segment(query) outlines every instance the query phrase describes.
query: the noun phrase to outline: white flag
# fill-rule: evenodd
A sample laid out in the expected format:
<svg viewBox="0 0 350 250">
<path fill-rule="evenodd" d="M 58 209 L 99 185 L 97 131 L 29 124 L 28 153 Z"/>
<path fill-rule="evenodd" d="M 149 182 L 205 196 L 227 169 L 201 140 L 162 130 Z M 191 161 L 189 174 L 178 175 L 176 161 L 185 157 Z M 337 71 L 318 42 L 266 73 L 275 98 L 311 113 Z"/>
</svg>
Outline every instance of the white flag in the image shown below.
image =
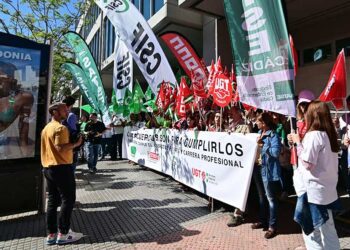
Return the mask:
<svg viewBox="0 0 350 250">
<path fill-rule="evenodd" d="M 132 56 L 125 44 L 119 37 L 119 34 L 116 34 L 115 49 L 114 51 L 115 55 L 114 63 L 113 80 L 113 88 L 115 92 L 118 105 L 122 105 L 124 100 L 124 96 L 127 88 L 132 92 L 133 80 L 133 63 Z"/>
<path fill-rule="evenodd" d="M 140 69 L 146 80 L 154 93 L 157 93 L 157 86 L 163 82 L 169 82 L 177 85 L 176 79 L 174 74 L 157 39 L 149 25 L 142 15 L 132 3 L 127 0 L 95 0 L 96 4 L 106 13 L 108 18 L 116 29 L 116 32 L 120 35 L 120 39 L 123 40 L 126 46 L 131 53 L 133 58 Z"/>
</svg>

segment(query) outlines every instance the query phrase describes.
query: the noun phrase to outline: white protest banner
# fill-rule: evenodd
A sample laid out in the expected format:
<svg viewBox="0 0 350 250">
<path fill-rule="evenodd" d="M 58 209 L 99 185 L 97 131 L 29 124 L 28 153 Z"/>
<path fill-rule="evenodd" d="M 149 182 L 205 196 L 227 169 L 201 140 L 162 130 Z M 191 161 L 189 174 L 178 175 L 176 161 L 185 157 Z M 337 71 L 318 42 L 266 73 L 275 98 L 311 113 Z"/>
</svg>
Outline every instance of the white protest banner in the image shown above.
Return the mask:
<svg viewBox="0 0 350 250">
<path fill-rule="evenodd" d="M 135 6 L 129 0 L 95 0 L 96 4 L 101 8 L 116 29 L 117 32 L 131 53 L 135 61 L 152 90 L 157 95 L 157 86 L 163 82 L 169 82 L 176 85 L 176 79 L 174 74 L 157 39 L 148 23 Z"/>
<path fill-rule="evenodd" d="M 126 127 L 124 131 L 123 144 L 123 157 L 127 158 L 140 164 L 171 176 L 178 181 L 213 198 L 221 201 L 238 208 L 244 211 L 249 190 L 250 182 L 254 164 L 257 146 L 256 139 L 252 136 L 245 136 L 241 134 L 235 133 L 230 134 L 217 132 L 205 132 L 183 131 L 168 129 L 139 129 Z"/>
<path fill-rule="evenodd" d="M 126 90 L 127 88 L 132 93 L 133 73 L 133 63 L 132 56 L 125 44 L 120 38 L 118 34 L 116 34 L 115 48 L 114 52 L 115 52 L 114 66 L 113 75 L 113 88 L 115 92 L 116 96 L 116 101 L 118 105 L 122 105 L 123 103 Z"/>
</svg>

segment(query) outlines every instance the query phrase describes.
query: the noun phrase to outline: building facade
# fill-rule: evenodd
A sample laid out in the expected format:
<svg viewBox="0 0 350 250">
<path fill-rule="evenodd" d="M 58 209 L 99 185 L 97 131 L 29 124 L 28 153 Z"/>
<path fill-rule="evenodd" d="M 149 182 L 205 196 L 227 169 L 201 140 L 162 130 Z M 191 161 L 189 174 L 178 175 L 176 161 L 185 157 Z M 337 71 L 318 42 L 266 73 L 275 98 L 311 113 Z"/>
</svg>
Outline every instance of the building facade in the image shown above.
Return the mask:
<svg viewBox="0 0 350 250">
<path fill-rule="evenodd" d="M 340 50 L 344 47 L 346 54 L 346 61 L 349 65 L 350 45 L 350 30 L 347 26 L 350 22 L 350 0 L 283 0 L 288 29 L 293 38 L 299 57 L 299 69 L 296 80 L 296 93 L 303 89 L 311 89 L 317 97 L 324 88 L 327 82 L 336 57 Z M 230 66 L 232 62 L 232 52 L 224 10 L 223 1 L 211 0 L 132 0 L 131 2 L 136 6 L 148 21 L 157 36 L 167 31 L 175 31 L 187 38 L 199 55 L 208 66 L 212 60 L 220 56 L 224 65 Z M 98 65 L 107 94 L 110 95 L 112 89 L 113 55 L 115 36 L 114 28 L 106 17 L 95 4 L 89 10 L 87 14 L 83 16 L 77 30 L 87 42 Z M 163 42 L 159 39 L 161 45 L 174 71 L 180 67 L 176 60 Z M 134 63 L 134 76 L 145 86 L 146 84 L 140 72 Z M 348 80 L 348 90 L 350 85 Z"/>
</svg>

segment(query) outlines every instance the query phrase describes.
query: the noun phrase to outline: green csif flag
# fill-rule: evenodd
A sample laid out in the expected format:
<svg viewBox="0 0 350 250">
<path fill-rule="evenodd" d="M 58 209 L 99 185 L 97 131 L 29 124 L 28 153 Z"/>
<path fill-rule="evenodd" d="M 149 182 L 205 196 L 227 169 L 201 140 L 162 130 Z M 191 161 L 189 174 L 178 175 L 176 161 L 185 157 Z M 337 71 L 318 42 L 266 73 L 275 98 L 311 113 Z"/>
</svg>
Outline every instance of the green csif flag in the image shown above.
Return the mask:
<svg viewBox="0 0 350 250">
<path fill-rule="evenodd" d="M 102 115 L 103 122 L 108 126 L 111 122 L 111 118 L 109 114 L 108 109 L 106 97 L 101 78 L 95 62 L 91 53 L 87 45 L 84 40 L 80 36 L 80 35 L 74 32 L 67 32 L 64 36 L 71 46 L 75 53 L 77 59 L 82 68 L 86 75 L 88 80 L 93 87 L 94 93 L 97 99 L 98 103 L 99 110 L 101 111 Z"/>
<path fill-rule="evenodd" d="M 123 117 L 125 117 L 129 116 L 132 110 L 131 108 L 132 100 L 132 95 L 131 91 L 127 88 L 125 92 L 123 104 L 123 113 L 122 111 Z"/>
<path fill-rule="evenodd" d="M 123 105 L 119 105 L 117 101 L 117 99 L 114 89 L 112 91 L 112 97 L 111 99 L 112 105 L 110 105 L 109 110 L 111 112 L 115 112 L 113 113 L 119 114 L 123 113 Z"/>
<path fill-rule="evenodd" d="M 138 81 L 136 79 L 133 87 L 132 100 L 132 105 L 133 113 L 137 114 L 143 111 L 143 98 L 145 97 L 141 87 Z"/>
<path fill-rule="evenodd" d="M 255 107 L 287 115 L 295 116 L 294 87 L 294 66 L 289 42 L 289 38 L 283 12 L 281 0 L 224 0 L 224 7 L 229 30 L 230 38 L 235 61 L 238 92 L 242 102 Z"/>
<path fill-rule="evenodd" d="M 99 109 L 97 100 L 95 95 L 94 94 L 93 88 L 87 78 L 84 72 L 81 67 L 73 63 L 66 63 L 62 64 L 62 67 L 67 70 L 72 74 L 75 84 L 78 85 L 81 92 L 86 100 L 91 106 L 94 110 L 95 112 L 99 112 Z"/>
<path fill-rule="evenodd" d="M 150 89 L 149 85 L 144 95 L 146 100 L 147 101 L 152 100 L 153 93 L 151 87 Z"/>
</svg>

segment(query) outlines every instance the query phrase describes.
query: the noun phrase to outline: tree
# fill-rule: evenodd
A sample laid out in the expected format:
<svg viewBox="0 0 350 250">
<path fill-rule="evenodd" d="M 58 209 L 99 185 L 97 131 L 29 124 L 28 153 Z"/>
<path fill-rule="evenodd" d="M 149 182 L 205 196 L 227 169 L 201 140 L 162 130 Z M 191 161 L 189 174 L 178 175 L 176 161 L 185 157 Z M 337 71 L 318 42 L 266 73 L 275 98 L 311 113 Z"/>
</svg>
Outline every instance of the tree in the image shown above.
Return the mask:
<svg viewBox="0 0 350 250">
<path fill-rule="evenodd" d="M 66 44 L 64 39 L 62 38 L 63 34 L 71 30 L 75 30 L 76 26 L 80 18 L 87 10 L 93 0 L 32 0 L 3 0 L 0 4 L 0 30 L 33 40 L 40 43 L 48 44 L 51 38 L 54 42 L 54 59 L 52 89 L 52 96 L 55 96 L 60 88 L 63 93 L 70 94 L 70 89 L 66 83 L 71 80 L 71 76 L 60 67 L 62 63 L 74 60 L 71 50 Z"/>
</svg>

